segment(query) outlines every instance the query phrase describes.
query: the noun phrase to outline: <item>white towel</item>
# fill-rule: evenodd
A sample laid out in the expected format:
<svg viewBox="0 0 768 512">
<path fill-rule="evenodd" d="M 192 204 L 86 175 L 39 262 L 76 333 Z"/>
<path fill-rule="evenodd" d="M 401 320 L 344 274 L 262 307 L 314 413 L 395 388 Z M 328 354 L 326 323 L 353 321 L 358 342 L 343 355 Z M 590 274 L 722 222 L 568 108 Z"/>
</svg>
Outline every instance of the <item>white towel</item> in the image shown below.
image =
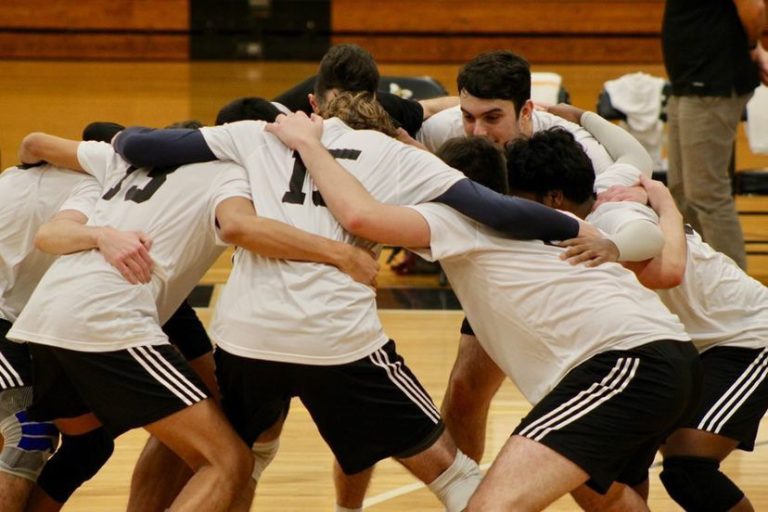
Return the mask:
<svg viewBox="0 0 768 512">
<path fill-rule="evenodd" d="M 754 95 L 747 105 L 747 125 L 746 130 L 750 148 L 753 153 L 764 154 L 768 154 L 768 87 L 761 85 L 755 91 Z"/>
<path fill-rule="evenodd" d="M 559 102 L 559 95 L 562 83 L 562 78 L 559 74 L 551 72 L 531 72 L 531 98 L 535 103 L 556 104 Z"/>
<path fill-rule="evenodd" d="M 627 121 L 619 123 L 632 134 L 645 148 L 652 158 L 656 169 L 662 169 L 666 167 L 662 159 L 663 133 L 663 124 L 659 118 L 661 110 L 662 91 L 665 83 L 664 79 L 640 72 L 623 75 L 617 79 L 605 82 L 604 86 L 609 95 L 612 106 L 627 116 Z"/>
</svg>

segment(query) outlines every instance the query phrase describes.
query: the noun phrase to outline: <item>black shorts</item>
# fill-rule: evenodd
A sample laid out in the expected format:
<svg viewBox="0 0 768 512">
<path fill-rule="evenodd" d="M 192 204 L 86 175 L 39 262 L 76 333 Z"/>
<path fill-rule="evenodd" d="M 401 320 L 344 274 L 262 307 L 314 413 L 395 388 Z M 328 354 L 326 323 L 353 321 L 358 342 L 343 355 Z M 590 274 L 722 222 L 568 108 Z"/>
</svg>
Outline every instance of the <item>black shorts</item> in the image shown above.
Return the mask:
<svg viewBox="0 0 768 512">
<path fill-rule="evenodd" d="M 752 452 L 760 423 L 768 408 L 768 348 L 754 349 L 735 347 L 715 347 L 702 353 L 700 357 L 704 373 L 702 398 L 692 420 L 684 426 L 731 438 L 739 442 L 738 448 Z"/>
<path fill-rule="evenodd" d="M 0 390 L 10 389 L 19 387 L 30 386 L 32 382 L 31 369 L 31 360 L 28 347 L 26 343 L 18 343 L 11 341 L 6 338 L 7 333 L 12 328 L 12 323 L 4 319 L 0 319 Z"/>
<path fill-rule="evenodd" d="M 690 342 L 664 340 L 650 343 L 631 350 L 606 352 L 596 355 L 572 370 L 542 399 L 522 421 L 514 433 L 542 443 L 581 467 L 591 477 L 587 485 L 604 494 L 614 481 L 636 486 L 647 478 L 647 471 L 661 442 L 683 422 L 688 420 L 699 399 L 701 382 L 701 369 L 697 351 Z"/>
<path fill-rule="evenodd" d="M 234 428 L 249 446 L 258 436 L 286 414 L 291 397 L 298 396 L 310 413 L 320 433 L 331 449 L 345 473 L 353 474 L 363 470 L 388 457 L 406 457 L 417 454 L 432 445 L 444 431 L 444 425 L 432 400 L 398 354 L 392 340 L 366 358 L 343 365 L 320 366 L 257 360 L 238 356 L 216 348 L 217 375 L 222 394 L 223 407 Z"/>
<path fill-rule="evenodd" d="M 33 363 L 33 402 L 28 410 L 30 418 L 41 421 L 75 417 L 92 411 L 108 431 L 115 437 L 129 430 L 155 422 L 208 397 L 207 388 L 172 345 L 142 346 L 111 352 L 82 352 L 30 343 Z"/>
<path fill-rule="evenodd" d="M 186 360 L 191 361 L 199 357 L 212 351 L 212 344 L 204 326 L 203 326 L 196 313 L 186 299 L 162 327 L 163 332 L 168 336 L 169 340 L 182 354 Z"/>
</svg>

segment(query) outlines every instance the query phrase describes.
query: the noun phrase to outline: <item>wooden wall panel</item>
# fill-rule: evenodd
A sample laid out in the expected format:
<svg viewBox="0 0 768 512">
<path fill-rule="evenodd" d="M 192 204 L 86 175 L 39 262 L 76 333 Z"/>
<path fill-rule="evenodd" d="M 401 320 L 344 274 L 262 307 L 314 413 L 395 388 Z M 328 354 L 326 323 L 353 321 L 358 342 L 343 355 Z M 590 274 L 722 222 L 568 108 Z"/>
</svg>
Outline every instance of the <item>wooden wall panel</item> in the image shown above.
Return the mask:
<svg viewBox="0 0 768 512">
<path fill-rule="evenodd" d="M 433 62 L 464 63 L 483 51 L 499 49 L 510 49 L 524 56 L 533 64 L 566 63 L 660 63 L 662 59 L 660 41 L 654 37 L 581 37 L 563 36 L 535 37 L 515 36 L 493 37 L 459 37 L 383 35 L 339 35 L 332 38 L 333 44 L 348 43 L 358 44 L 369 50 L 379 62 L 428 63 Z"/>
<path fill-rule="evenodd" d="M 548 33 L 623 34 L 628 33 L 659 34 L 664 6 L 663 0 L 485 0 L 481 2 L 468 2 L 464 0 L 389 0 L 385 2 L 361 2 L 357 0 L 332 0 L 332 27 L 335 34 L 347 32 L 395 32 L 428 33 L 446 32 L 454 34 L 463 33 Z"/>
<path fill-rule="evenodd" d="M 153 31 L 164 30 L 189 31 L 189 0 L 4 0 L 0 9 L 0 29 L 58 29 L 71 31 L 86 30 L 108 30 L 121 31 L 144 30 Z"/>
<path fill-rule="evenodd" d="M 112 33 L 102 34 L 84 33 L 62 34 L 32 33 L 4 33 L 0 30 L 0 57 L 7 58 L 40 59 L 137 60 L 187 60 L 189 53 L 189 35 L 146 34 L 128 34 Z"/>
</svg>

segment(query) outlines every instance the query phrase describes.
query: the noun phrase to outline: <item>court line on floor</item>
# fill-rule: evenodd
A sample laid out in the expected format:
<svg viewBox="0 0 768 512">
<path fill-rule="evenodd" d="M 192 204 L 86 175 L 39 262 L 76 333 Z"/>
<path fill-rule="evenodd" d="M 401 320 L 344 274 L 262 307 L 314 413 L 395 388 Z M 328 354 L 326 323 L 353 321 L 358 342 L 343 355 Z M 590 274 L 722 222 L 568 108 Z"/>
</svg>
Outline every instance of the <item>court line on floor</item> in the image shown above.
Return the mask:
<svg viewBox="0 0 768 512">
<path fill-rule="evenodd" d="M 382 503 L 419 490 L 427 486 L 422 482 L 416 482 L 414 483 L 399 487 L 365 499 L 362 508 L 366 509 Z M 755 448 L 768 445 L 768 440 L 755 442 Z M 480 470 L 485 471 L 490 467 L 491 463 L 487 463 L 480 465 Z M 662 462 L 656 462 L 650 468 L 660 467 Z"/>
</svg>

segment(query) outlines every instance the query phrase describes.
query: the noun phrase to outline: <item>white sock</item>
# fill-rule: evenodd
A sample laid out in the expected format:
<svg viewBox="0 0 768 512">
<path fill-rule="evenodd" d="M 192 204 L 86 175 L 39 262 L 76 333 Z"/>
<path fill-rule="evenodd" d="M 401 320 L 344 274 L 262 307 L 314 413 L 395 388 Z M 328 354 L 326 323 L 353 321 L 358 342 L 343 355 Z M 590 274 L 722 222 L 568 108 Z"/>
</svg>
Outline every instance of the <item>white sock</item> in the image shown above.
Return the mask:
<svg viewBox="0 0 768 512">
<path fill-rule="evenodd" d="M 465 509 L 470 498 L 480 483 L 483 476 L 476 462 L 457 449 L 456 457 L 452 465 L 427 486 L 434 493 L 445 507 L 446 512 L 460 512 Z"/>
</svg>

